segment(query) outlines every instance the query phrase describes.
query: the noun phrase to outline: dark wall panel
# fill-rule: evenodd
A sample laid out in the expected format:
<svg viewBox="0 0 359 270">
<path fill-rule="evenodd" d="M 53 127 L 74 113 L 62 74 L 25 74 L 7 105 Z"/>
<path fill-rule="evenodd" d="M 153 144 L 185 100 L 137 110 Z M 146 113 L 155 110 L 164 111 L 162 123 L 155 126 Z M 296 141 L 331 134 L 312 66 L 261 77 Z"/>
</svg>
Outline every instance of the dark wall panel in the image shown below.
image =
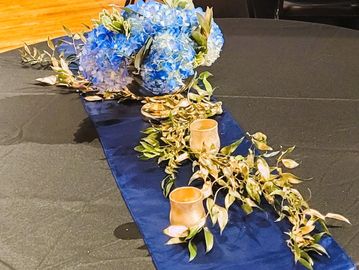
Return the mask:
<svg viewBox="0 0 359 270">
<path fill-rule="evenodd" d="M 244 17 L 248 17 L 249 15 L 248 16 L 247 0 L 195 0 L 193 1 L 196 6 L 202 6 L 200 7 L 206 8 L 206 6 L 213 7 L 214 7 L 214 16 L 218 18 L 229 18 Z"/>
</svg>

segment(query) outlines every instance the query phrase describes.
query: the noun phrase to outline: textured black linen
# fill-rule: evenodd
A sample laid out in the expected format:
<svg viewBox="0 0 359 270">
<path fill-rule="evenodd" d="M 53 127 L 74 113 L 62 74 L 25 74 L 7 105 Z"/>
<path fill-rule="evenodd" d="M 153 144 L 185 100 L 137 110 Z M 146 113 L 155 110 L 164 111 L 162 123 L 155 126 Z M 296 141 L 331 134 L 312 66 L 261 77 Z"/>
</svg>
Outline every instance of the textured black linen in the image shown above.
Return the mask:
<svg viewBox="0 0 359 270">
<path fill-rule="evenodd" d="M 222 27 L 226 36 L 225 46 L 221 57 L 210 70 L 215 74 L 214 85 L 218 86 L 217 95 L 245 130 L 252 131 L 260 130 L 268 134 L 274 144 L 297 145 L 296 159 L 304 161 L 297 173 L 306 177 L 314 177 L 313 181 L 304 183 L 301 189 L 305 194 L 307 187 L 311 188 L 313 195 L 310 203 L 314 208 L 324 212 L 330 211 L 342 213 L 352 221 L 353 226 L 333 227 L 332 231 L 335 238 L 355 261 L 359 262 L 358 181 L 357 166 L 359 162 L 359 94 L 358 90 L 359 66 L 358 61 L 359 33 L 351 30 L 321 25 L 283 21 L 236 19 L 217 20 Z M 70 133 L 80 120 L 74 113 L 82 114 L 79 104 L 67 95 L 56 98 L 56 107 L 52 106 L 46 111 L 41 111 L 36 104 L 41 100 L 51 100 L 45 95 L 52 90 L 33 85 L 34 79 L 47 74 L 47 72 L 23 68 L 19 63 L 18 51 L 0 54 L 0 94 L 5 97 L 12 93 L 29 93 L 21 97 L 1 99 L 1 115 L 2 124 L 1 145 L 17 144 L 19 140 L 57 143 L 74 141 Z M 36 115 L 38 120 L 29 122 L 20 138 L 15 136 L 17 123 L 23 123 L 28 115 Z M 35 183 L 17 183 L 17 190 L 24 186 L 27 192 L 34 190 Z M 21 246 L 21 253 L 30 253 L 30 246 Z M 81 130 L 82 134 L 92 133 L 91 126 L 86 125 L 86 130 Z M 13 262 L 21 261 L 23 256 L 19 255 L 11 257 Z M 55 189 L 47 194 L 49 198 L 58 199 L 60 195 L 53 196 Z M 16 228 L 16 216 L 8 216 L 7 222 L 13 221 Z M 35 237 L 32 241 L 32 247 L 41 245 Z M 82 240 L 68 238 L 68 245 Z M 7 190 L 11 183 L 3 182 L 3 190 Z M 38 91 L 35 96 L 31 93 L 34 89 Z M 73 111 L 73 118 L 67 111 Z M 27 160 L 30 165 L 35 160 Z M 13 207 L 12 212 L 16 213 L 17 209 Z"/>
</svg>

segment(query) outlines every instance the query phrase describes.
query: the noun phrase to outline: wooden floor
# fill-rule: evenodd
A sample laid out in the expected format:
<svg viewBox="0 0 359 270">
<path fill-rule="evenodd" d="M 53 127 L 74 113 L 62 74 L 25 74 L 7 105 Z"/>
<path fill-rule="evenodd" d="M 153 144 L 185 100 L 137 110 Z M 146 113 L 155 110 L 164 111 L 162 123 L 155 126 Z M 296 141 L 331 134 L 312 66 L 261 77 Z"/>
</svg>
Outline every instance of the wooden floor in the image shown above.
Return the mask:
<svg viewBox="0 0 359 270">
<path fill-rule="evenodd" d="M 109 4 L 115 4 L 122 5 L 126 0 L 74 0 L 70 1 L 56 0 L 21 0 L 17 1 L 11 0 L 0 0 L 0 52 L 19 47 L 25 42 L 30 44 L 45 40 L 49 36 L 52 38 L 64 35 L 63 24 L 75 32 L 83 29 L 82 23 L 90 25 L 92 18 L 97 18 L 99 12 L 104 8 L 108 8 Z"/>
</svg>

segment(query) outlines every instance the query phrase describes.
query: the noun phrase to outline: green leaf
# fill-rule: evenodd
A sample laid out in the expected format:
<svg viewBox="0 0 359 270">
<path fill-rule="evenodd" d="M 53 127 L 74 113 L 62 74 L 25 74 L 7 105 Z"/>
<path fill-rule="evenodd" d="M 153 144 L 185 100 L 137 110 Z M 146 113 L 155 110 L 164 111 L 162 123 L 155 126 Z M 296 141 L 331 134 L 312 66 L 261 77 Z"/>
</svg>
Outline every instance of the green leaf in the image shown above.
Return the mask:
<svg viewBox="0 0 359 270">
<path fill-rule="evenodd" d="M 213 94 L 213 88 L 212 86 L 207 79 L 212 76 L 213 76 L 210 72 L 206 71 L 204 72 L 203 72 L 199 75 L 198 79 L 201 80 L 208 94 L 211 95 Z"/>
<path fill-rule="evenodd" d="M 141 132 L 145 134 L 155 133 L 156 131 L 157 130 L 153 127 L 150 127 L 148 128 L 143 131 Z"/>
<path fill-rule="evenodd" d="M 292 169 L 298 167 L 296 166 L 300 166 L 298 165 L 300 164 L 295 161 L 291 159 L 282 159 L 281 161 L 286 168 Z"/>
<path fill-rule="evenodd" d="M 204 226 L 204 232 L 206 247 L 206 253 L 208 253 L 213 247 L 214 242 L 213 239 L 214 241 L 213 235 L 206 226 L 205 228 Z"/>
<path fill-rule="evenodd" d="M 258 141 L 265 142 L 267 141 L 267 137 L 264 133 L 260 132 L 257 132 L 252 135 L 250 136 L 254 139 Z"/>
<path fill-rule="evenodd" d="M 164 179 L 162 181 L 161 185 L 163 192 L 164 196 L 167 197 L 168 197 L 169 194 L 175 182 L 175 179 L 171 176 L 170 175 L 168 176 Z"/>
<path fill-rule="evenodd" d="M 218 220 L 218 216 L 219 212 L 218 207 L 211 198 L 207 198 L 207 208 L 209 212 L 212 223 L 214 225 L 216 224 Z"/>
<path fill-rule="evenodd" d="M 310 265 L 314 265 L 314 263 L 312 259 L 305 251 L 301 250 L 301 255 L 299 256 L 309 262 Z"/>
<path fill-rule="evenodd" d="M 29 47 L 25 42 L 24 45 L 24 49 L 27 54 L 32 55 L 31 51 Z"/>
<path fill-rule="evenodd" d="M 305 226 L 300 228 L 300 230 L 303 235 L 307 234 L 311 232 L 315 229 L 315 226 L 311 224 L 307 224 L 309 225 L 305 225 Z"/>
<path fill-rule="evenodd" d="M 208 71 L 204 71 L 200 73 L 198 77 L 198 79 L 202 80 L 205 79 L 209 78 L 210 77 L 214 75 Z"/>
<path fill-rule="evenodd" d="M 281 173 L 280 176 L 283 181 L 288 182 L 292 184 L 298 184 L 302 182 L 302 180 L 298 178 L 298 177 L 291 173 L 287 173 L 287 172 L 285 173 Z"/>
<path fill-rule="evenodd" d="M 242 142 L 243 142 L 244 138 L 243 136 L 242 138 L 225 147 L 224 147 L 220 150 L 220 154 L 221 153 L 225 155 L 231 155 L 238 147 Z"/>
<path fill-rule="evenodd" d="M 304 215 L 305 214 L 309 215 L 315 218 L 319 218 L 320 219 L 325 220 L 325 216 L 323 215 L 318 211 L 314 209 L 309 209 L 311 208 L 307 209 L 304 211 Z"/>
<path fill-rule="evenodd" d="M 260 190 L 257 183 L 251 178 L 248 178 L 248 182 L 247 182 L 245 187 L 248 194 L 252 199 L 259 203 L 260 201 L 260 193 L 259 195 Z"/>
<path fill-rule="evenodd" d="M 188 229 L 186 226 L 180 225 L 172 225 L 163 230 L 163 233 L 173 238 L 187 237 L 188 233 Z"/>
<path fill-rule="evenodd" d="M 257 166 L 258 170 L 263 178 L 266 180 L 268 180 L 270 177 L 270 170 L 269 166 L 266 161 L 262 158 L 258 158 L 257 161 Z"/>
<path fill-rule="evenodd" d="M 274 150 L 264 142 L 258 141 L 254 139 L 252 139 L 252 141 L 259 150 L 265 151 L 269 151 Z"/>
<path fill-rule="evenodd" d="M 67 36 L 72 37 L 73 34 L 72 31 L 65 26 L 63 24 L 63 28 L 67 35 Z"/>
<path fill-rule="evenodd" d="M 184 9 L 194 9 L 194 6 L 192 0 L 179 0 L 178 3 L 178 5 L 177 6 Z"/>
<path fill-rule="evenodd" d="M 81 23 L 86 29 L 91 30 L 90 26 L 86 25 L 88 24 Z"/>
<path fill-rule="evenodd" d="M 188 235 L 186 236 L 186 240 L 190 240 L 190 239 L 194 238 L 194 236 L 198 234 L 202 229 L 202 226 L 195 226 L 191 228 L 190 229 Z"/>
<path fill-rule="evenodd" d="M 298 243 L 294 243 L 294 250 L 295 262 L 297 262 L 301 257 L 301 251 L 297 244 Z"/>
<path fill-rule="evenodd" d="M 207 211 L 208 211 L 210 212 L 215 204 L 214 200 L 212 198 L 208 198 L 206 199 L 206 203 Z"/>
<path fill-rule="evenodd" d="M 153 146 L 156 146 L 158 143 L 158 141 L 150 136 L 142 138 L 142 140 Z"/>
<path fill-rule="evenodd" d="M 343 216 L 339 214 L 331 213 L 329 213 L 325 215 L 325 218 L 335 219 L 341 221 L 345 222 L 349 224 L 351 224 L 349 220 Z"/>
<path fill-rule="evenodd" d="M 330 257 L 325 248 L 323 247 L 319 244 L 316 243 L 309 246 L 312 248 L 313 248 L 318 251 L 322 254 L 324 254 L 328 257 Z"/>
<path fill-rule="evenodd" d="M 301 257 L 298 261 L 306 268 L 309 270 L 313 270 L 313 268 L 311 264 L 306 260 L 302 258 Z"/>
<path fill-rule="evenodd" d="M 54 44 L 50 38 L 51 37 L 48 37 L 47 44 L 50 49 L 54 51 L 55 49 L 55 48 Z"/>
<path fill-rule="evenodd" d="M 188 183 L 189 186 L 193 181 L 194 181 L 200 178 L 201 178 L 202 175 L 200 171 L 199 170 L 195 172 L 191 177 Z"/>
<path fill-rule="evenodd" d="M 135 147 L 134 150 L 138 152 L 143 152 L 144 151 L 144 147 L 141 145 L 139 145 Z"/>
<path fill-rule="evenodd" d="M 221 235 L 226 226 L 228 222 L 228 212 L 225 208 L 218 206 L 217 205 L 218 213 L 218 222 L 220 229 L 220 231 Z"/>
<path fill-rule="evenodd" d="M 247 215 L 253 212 L 253 208 L 248 204 L 243 202 L 241 206 L 242 209 Z"/>
<path fill-rule="evenodd" d="M 268 152 L 264 154 L 263 153 L 263 157 L 268 158 L 273 157 L 279 154 L 281 152 L 279 151 L 275 151 L 273 152 L 269 152 L 268 154 Z"/>
<path fill-rule="evenodd" d="M 200 25 L 202 29 L 202 31 L 205 35 L 207 37 L 209 36 L 211 28 L 211 24 L 213 15 L 213 11 L 211 8 L 207 7 L 206 11 L 204 15 L 205 16 L 201 15 L 203 14 L 197 13 L 197 18 Z"/>
<path fill-rule="evenodd" d="M 54 75 L 50 75 L 50 76 L 42 78 L 38 78 L 35 80 L 45 84 L 51 85 L 55 85 L 57 81 L 57 77 Z"/>
<path fill-rule="evenodd" d="M 83 43 L 86 43 L 87 40 L 83 33 L 78 33 L 78 34 L 80 38 Z"/>
<path fill-rule="evenodd" d="M 142 63 L 148 52 L 153 40 L 152 38 L 148 38 L 145 44 L 138 52 L 135 57 L 134 62 L 134 66 L 137 70 L 137 74 L 139 74 Z"/>
<path fill-rule="evenodd" d="M 138 13 L 136 12 L 130 8 L 126 7 L 121 7 L 123 10 L 129 13 Z"/>
<path fill-rule="evenodd" d="M 192 37 L 196 43 L 200 46 L 202 46 L 206 47 L 207 45 L 207 41 L 206 37 L 202 35 L 200 31 L 197 29 L 192 32 Z"/>
<path fill-rule="evenodd" d="M 212 189 L 212 185 L 211 181 L 206 181 L 203 185 L 201 190 L 203 197 L 203 198 L 207 198 L 211 196 L 212 195 L 213 195 Z"/>
<path fill-rule="evenodd" d="M 196 246 L 192 241 L 191 239 L 188 243 L 189 257 L 189 261 L 192 261 L 197 255 L 197 248 Z"/>
<path fill-rule="evenodd" d="M 295 147 L 296 146 L 291 146 L 293 147 L 290 147 L 281 153 L 281 154 L 278 158 L 278 162 L 286 155 L 294 151 Z"/>
<path fill-rule="evenodd" d="M 232 205 L 235 200 L 235 197 L 230 194 L 231 193 L 227 193 L 225 197 L 225 208 L 228 210 L 231 205 Z"/>
<path fill-rule="evenodd" d="M 203 30 L 207 33 L 208 33 L 210 29 L 208 28 L 205 17 L 199 13 L 197 13 L 197 19 L 199 23 L 199 24 Z"/>
<path fill-rule="evenodd" d="M 313 236 L 315 242 L 318 243 L 321 239 L 326 233 L 327 232 L 323 232 L 315 234 Z"/>
<path fill-rule="evenodd" d="M 172 238 L 166 242 L 166 245 L 171 245 L 185 243 L 185 241 L 180 239 L 181 238 Z"/>
<path fill-rule="evenodd" d="M 185 160 L 189 159 L 189 157 L 190 157 L 188 152 L 183 152 L 183 153 L 179 155 L 176 159 L 176 162 L 179 163 L 183 162 Z"/>
<path fill-rule="evenodd" d="M 211 26 L 211 23 L 213 19 L 213 8 L 211 8 L 207 7 L 205 14 L 205 18 L 206 22 L 210 25 L 208 26 Z"/>
</svg>

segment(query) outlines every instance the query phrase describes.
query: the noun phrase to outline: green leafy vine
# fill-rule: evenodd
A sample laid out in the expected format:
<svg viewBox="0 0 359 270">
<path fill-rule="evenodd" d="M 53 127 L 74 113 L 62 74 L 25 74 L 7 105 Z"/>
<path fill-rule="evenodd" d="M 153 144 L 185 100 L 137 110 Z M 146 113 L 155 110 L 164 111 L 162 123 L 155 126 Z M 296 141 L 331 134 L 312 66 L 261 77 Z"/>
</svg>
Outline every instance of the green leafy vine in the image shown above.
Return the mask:
<svg viewBox="0 0 359 270">
<path fill-rule="evenodd" d="M 314 262 L 312 258 L 313 253 L 329 256 L 324 248 L 320 243 L 322 236 L 330 234 L 326 225 L 326 219 L 336 219 L 349 223 L 348 219 L 338 214 L 329 213 L 325 215 L 310 207 L 298 190 L 293 187 L 304 180 L 289 171 L 297 167 L 299 163 L 288 157 L 295 147 L 274 149 L 267 143 L 267 136 L 260 132 L 253 134 L 248 134 L 244 137 L 223 148 L 216 154 L 206 152 L 194 153 L 189 148 L 189 124 L 196 119 L 207 118 L 222 113 L 221 103 L 211 101 L 213 89 L 208 81 L 209 73 L 202 73 L 192 86 L 193 92 L 189 92 L 187 97 L 181 95 L 171 109 L 172 113 L 169 118 L 151 126 L 144 131 L 146 135 L 135 149 L 141 153 L 140 158 L 145 159 L 157 158 L 158 163 L 166 162 L 165 172 L 167 176 L 162 182 L 163 193 L 167 197 L 174 184 L 178 168 L 186 160 L 191 160 L 194 172 L 189 182 L 189 186 L 193 181 L 203 181 L 202 192 L 206 199 L 207 214 L 214 225 L 218 224 L 221 234 L 226 227 L 229 217 L 228 212 L 234 202 L 238 202 L 245 213 L 250 214 L 256 208 L 263 212 L 262 205 L 264 201 L 272 207 L 278 216 L 277 222 L 286 219 L 291 225 L 291 231 L 285 232 L 288 236 L 287 244 L 294 255 L 295 262 L 299 262 L 308 269 L 313 269 Z M 211 250 L 213 246 L 213 236 L 206 226 L 204 221 L 193 228 L 187 228 L 183 226 L 170 226 L 163 232 L 172 238 L 166 244 L 177 244 L 186 243 L 192 261 L 197 254 L 197 248 L 192 240 L 199 234 L 204 233 L 207 251 Z M 252 143 L 246 155 L 235 154 L 238 147 L 244 139 L 248 140 Z M 218 204 L 217 199 L 220 193 L 224 198 L 224 205 Z M 171 103 L 171 97 L 162 97 L 166 102 Z M 187 101 L 186 106 L 180 106 L 182 101 Z"/>
<path fill-rule="evenodd" d="M 190 123 L 196 119 L 207 118 L 222 113 L 222 102 L 211 101 L 213 90 L 207 79 L 211 74 L 205 71 L 195 79 L 192 85 L 193 92 L 188 93 L 186 97 L 181 94 L 166 96 L 162 98 L 166 101 L 164 105 L 171 110 L 170 117 L 159 124 L 153 123 L 150 127 L 143 131 L 146 136 L 141 139 L 140 144 L 134 149 L 141 153 L 140 158 L 145 159 L 157 158 L 158 163 L 166 162 L 165 172 L 167 175 L 162 181 L 163 194 L 167 197 L 175 181 L 177 170 L 182 162 L 190 158 L 190 153 L 188 152 L 189 130 Z"/>
</svg>

